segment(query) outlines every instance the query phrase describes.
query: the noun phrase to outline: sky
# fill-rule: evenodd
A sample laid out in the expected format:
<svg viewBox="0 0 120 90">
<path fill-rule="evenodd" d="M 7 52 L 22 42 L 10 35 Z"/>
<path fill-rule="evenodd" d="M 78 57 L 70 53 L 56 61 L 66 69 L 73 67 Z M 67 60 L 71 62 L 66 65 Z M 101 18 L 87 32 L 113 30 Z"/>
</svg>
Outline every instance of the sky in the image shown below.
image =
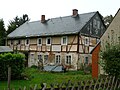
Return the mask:
<svg viewBox="0 0 120 90">
<path fill-rule="evenodd" d="M 34 21 L 41 20 L 41 15 L 45 15 L 46 19 L 48 19 L 58 17 L 67 16 L 72 15 L 72 10 L 74 9 L 78 9 L 78 13 L 80 14 L 85 13 L 97 11 L 99 11 L 101 15 L 105 16 L 109 15 L 113 15 L 114 16 L 120 7 L 120 0 L 0 0 L 0 19 L 3 19 L 6 27 L 8 26 L 10 20 L 14 20 L 12 19 L 16 17 L 16 16 L 20 17 L 24 14 L 27 14 L 29 16 L 30 20 L 30 21 Z"/>
</svg>

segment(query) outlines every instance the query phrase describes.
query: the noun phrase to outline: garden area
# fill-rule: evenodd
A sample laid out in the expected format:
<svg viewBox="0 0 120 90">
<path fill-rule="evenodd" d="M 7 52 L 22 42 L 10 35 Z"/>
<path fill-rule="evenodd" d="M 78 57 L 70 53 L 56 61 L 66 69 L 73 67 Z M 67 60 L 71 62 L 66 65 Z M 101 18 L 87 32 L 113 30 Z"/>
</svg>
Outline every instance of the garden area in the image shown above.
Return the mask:
<svg viewBox="0 0 120 90">
<path fill-rule="evenodd" d="M 11 88 L 13 88 L 18 89 L 18 88 L 26 86 L 28 88 L 31 86 L 35 86 L 33 85 L 37 84 L 39 89 L 41 85 L 39 84 L 43 83 L 47 83 L 48 85 L 52 83 L 57 83 L 59 84 L 63 82 L 68 82 L 70 79 L 73 83 L 74 82 L 85 80 L 89 80 L 93 78 L 92 77 L 90 74 L 85 75 L 83 71 L 68 71 L 64 73 L 65 72 L 45 72 L 41 71 L 36 68 L 27 68 L 24 70 L 24 74 L 28 76 L 25 78 L 24 79 L 26 80 L 12 80 L 11 83 Z M 4 90 L 6 88 L 7 90 L 7 81 L 0 81 L 0 90 Z"/>
</svg>

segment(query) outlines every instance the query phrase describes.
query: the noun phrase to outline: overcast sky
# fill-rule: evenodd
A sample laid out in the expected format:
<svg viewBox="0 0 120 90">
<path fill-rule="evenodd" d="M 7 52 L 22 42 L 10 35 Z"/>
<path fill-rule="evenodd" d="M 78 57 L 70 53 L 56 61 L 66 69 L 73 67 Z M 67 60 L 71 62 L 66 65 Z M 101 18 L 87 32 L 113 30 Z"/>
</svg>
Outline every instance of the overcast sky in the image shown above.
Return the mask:
<svg viewBox="0 0 120 90">
<path fill-rule="evenodd" d="M 117 11 L 120 7 L 120 0 L 0 0 L 0 20 L 2 17 L 4 21 L 6 26 L 7 26 L 10 20 L 14 20 L 12 19 L 17 16 L 21 17 L 24 14 L 28 14 L 30 21 L 34 21 L 39 20 L 41 19 L 41 15 L 45 14 L 46 15 L 46 19 L 51 18 L 53 18 L 63 16 L 67 16 L 72 14 L 72 9 L 78 9 L 78 12 L 79 14 L 84 13 L 96 11 L 98 11 L 104 16 L 112 14 L 114 16 Z"/>
</svg>

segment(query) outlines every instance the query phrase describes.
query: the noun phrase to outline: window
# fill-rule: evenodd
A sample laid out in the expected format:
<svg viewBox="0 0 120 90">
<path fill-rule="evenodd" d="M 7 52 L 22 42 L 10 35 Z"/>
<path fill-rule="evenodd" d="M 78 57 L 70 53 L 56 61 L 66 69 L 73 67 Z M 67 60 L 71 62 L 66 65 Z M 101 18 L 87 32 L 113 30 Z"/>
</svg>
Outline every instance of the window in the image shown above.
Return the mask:
<svg viewBox="0 0 120 90">
<path fill-rule="evenodd" d="M 51 45 L 51 38 L 49 37 L 47 38 L 46 39 L 46 45 Z"/>
<path fill-rule="evenodd" d="M 67 55 L 66 58 L 66 64 L 71 64 L 72 57 L 70 56 L 72 55 Z"/>
<path fill-rule="evenodd" d="M 55 63 L 58 64 L 62 63 L 61 62 L 61 58 L 60 55 L 56 55 L 55 59 Z"/>
<path fill-rule="evenodd" d="M 38 55 L 38 60 L 41 60 L 42 59 L 42 55 Z"/>
<path fill-rule="evenodd" d="M 28 45 L 29 45 L 29 39 L 26 39 L 25 44 Z"/>
<path fill-rule="evenodd" d="M 11 45 L 13 45 L 13 40 L 11 40 Z"/>
<path fill-rule="evenodd" d="M 34 54 L 31 54 L 31 60 L 35 59 L 34 58 Z"/>
<path fill-rule="evenodd" d="M 42 45 L 42 38 L 38 38 L 37 40 L 37 44 L 40 45 Z"/>
<path fill-rule="evenodd" d="M 96 42 L 98 43 L 100 41 L 97 37 Z"/>
<path fill-rule="evenodd" d="M 67 36 L 63 36 L 65 37 L 62 37 L 61 42 L 62 45 L 67 45 Z"/>
<path fill-rule="evenodd" d="M 44 55 L 44 63 L 47 63 L 48 61 L 48 55 Z"/>
<path fill-rule="evenodd" d="M 83 63 L 88 64 L 88 57 L 85 57 L 85 62 Z"/>
<path fill-rule="evenodd" d="M 87 37 L 85 37 L 85 45 L 89 45 L 89 38 Z"/>
<path fill-rule="evenodd" d="M 40 61 L 44 60 L 42 58 L 42 55 L 38 55 L 38 60 Z"/>
<path fill-rule="evenodd" d="M 21 40 L 18 40 L 18 45 L 21 44 Z"/>
</svg>

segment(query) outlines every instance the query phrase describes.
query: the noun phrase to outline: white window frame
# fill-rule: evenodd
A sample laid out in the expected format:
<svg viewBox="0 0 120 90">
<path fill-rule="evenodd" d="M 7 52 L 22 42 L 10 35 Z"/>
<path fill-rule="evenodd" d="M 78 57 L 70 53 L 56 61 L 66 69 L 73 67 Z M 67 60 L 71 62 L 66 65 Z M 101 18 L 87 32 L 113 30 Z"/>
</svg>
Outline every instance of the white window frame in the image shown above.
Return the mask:
<svg viewBox="0 0 120 90">
<path fill-rule="evenodd" d="M 29 46 L 30 42 L 30 39 L 26 39 L 25 40 L 25 45 L 28 46 Z M 28 44 L 27 45 L 27 40 L 28 40 Z"/>
<path fill-rule="evenodd" d="M 61 55 L 60 54 L 57 54 L 55 55 L 55 64 L 61 64 Z M 57 58 L 57 56 L 59 57 Z M 59 61 L 57 62 L 57 61 Z M 58 60 L 57 59 L 58 59 Z"/>
<path fill-rule="evenodd" d="M 66 37 L 68 36 L 63 36 L 61 39 L 61 44 L 63 45 L 67 45 L 68 38 Z M 64 38 L 66 38 L 66 42 L 64 44 Z"/>
<path fill-rule="evenodd" d="M 46 45 L 51 45 L 51 37 L 47 37 L 46 40 Z M 50 44 L 48 44 L 48 39 L 50 39 Z"/>
<path fill-rule="evenodd" d="M 72 55 L 71 54 L 67 54 L 65 57 L 65 64 L 70 65 L 72 64 Z M 67 55 L 69 57 L 70 56 L 71 57 L 71 61 L 67 61 Z M 69 59 L 68 58 L 68 60 L 69 60 Z M 70 62 L 70 63 L 69 64 L 69 62 Z"/>
<path fill-rule="evenodd" d="M 42 46 L 42 38 L 38 38 L 37 40 L 37 44 L 38 46 Z M 39 40 L 41 40 L 41 44 L 39 44 Z"/>
</svg>

